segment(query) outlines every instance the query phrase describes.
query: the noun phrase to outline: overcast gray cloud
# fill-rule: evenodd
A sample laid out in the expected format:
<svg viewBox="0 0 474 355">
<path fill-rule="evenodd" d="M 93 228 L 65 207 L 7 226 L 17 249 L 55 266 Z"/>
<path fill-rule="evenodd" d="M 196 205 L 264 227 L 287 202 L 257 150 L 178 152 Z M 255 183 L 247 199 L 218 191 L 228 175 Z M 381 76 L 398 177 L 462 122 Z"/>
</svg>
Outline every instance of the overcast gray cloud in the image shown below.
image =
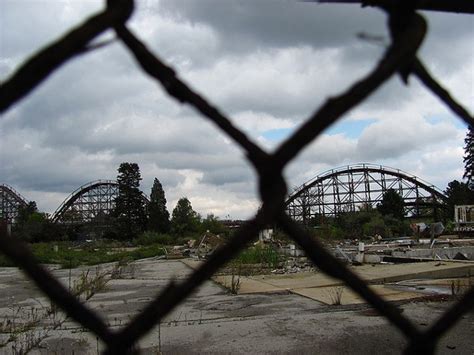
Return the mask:
<svg viewBox="0 0 474 355">
<path fill-rule="evenodd" d="M 241 50 L 251 52 L 258 48 L 279 48 L 305 45 L 309 45 L 320 48 L 336 48 L 351 43 L 355 33 L 362 31 L 385 33 L 383 23 L 385 19 L 375 9 L 363 9 L 352 6 L 323 6 L 315 4 L 294 1 L 276 0 L 232 1 L 208 0 L 197 1 L 175 0 L 161 0 L 158 7 L 164 14 L 182 21 L 188 21 L 192 23 L 209 25 L 217 32 L 223 47 L 230 51 L 236 51 Z M 334 18 L 345 25 L 334 26 Z"/>
<path fill-rule="evenodd" d="M 133 161 L 139 164 L 143 176 L 142 189 L 148 193 L 155 176 L 163 183 L 171 209 L 180 197 L 187 196 L 198 212 L 243 218 L 251 215 L 258 207 L 254 173 L 239 148 L 227 137 L 193 110 L 168 97 L 159 85 L 142 73 L 127 50 L 117 42 L 66 63 L 31 94 L 2 116 L 0 122 L 0 180 L 13 186 L 50 213 L 72 190 L 89 181 L 101 178 L 114 179 L 120 162 Z M 275 0 L 159 0 L 139 1 L 129 26 L 152 50 L 177 69 L 180 78 L 202 93 L 229 115 L 235 124 L 268 150 L 273 150 L 285 135 L 271 139 L 272 130 L 292 131 L 326 99 L 344 90 L 373 67 L 388 43 L 384 14 L 378 10 L 353 6 L 324 5 Z M 388 165 L 406 170 L 444 188 L 448 181 L 462 176 L 462 148 L 465 129 L 440 102 L 412 77 L 408 88 L 396 77 L 343 119 L 345 131 L 335 134 L 325 133 L 314 142 L 284 171 L 292 187 L 329 168 L 362 161 Z M 0 75 L 4 81 L 29 55 L 103 7 L 103 1 L 3 0 L 0 6 Z M 419 54 L 429 68 L 472 113 L 474 106 L 474 24 L 472 16 L 428 13 L 430 32 Z M 375 43 L 357 38 L 361 32 L 380 37 L 381 41 Z M 360 131 L 354 132 L 351 121 L 371 119 Z"/>
</svg>

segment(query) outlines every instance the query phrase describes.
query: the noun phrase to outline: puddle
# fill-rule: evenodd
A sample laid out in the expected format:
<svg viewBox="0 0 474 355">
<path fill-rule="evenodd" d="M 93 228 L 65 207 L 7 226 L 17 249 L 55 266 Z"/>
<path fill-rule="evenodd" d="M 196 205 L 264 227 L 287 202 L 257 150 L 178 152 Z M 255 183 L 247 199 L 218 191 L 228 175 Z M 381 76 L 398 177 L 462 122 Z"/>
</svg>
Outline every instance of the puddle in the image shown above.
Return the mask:
<svg viewBox="0 0 474 355">
<path fill-rule="evenodd" d="M 387 287 L 398 290 L 408 292 L 414 292 L 432 295 L 451 295 L 452 292 L 450 287 L 437 285 L 425 285 L 421 286 L 415 285 L 386 285 Z"/>
<path fill-rule="evenodd" d="M 453 288 L 455 294 L 461 293 L 471 287 L 472 281 L 467 278 L 461 278 L 459 279 L 444 279 L 422 280 L 411 280 L 401 282 L 394 284 L 388 284 L 385 286 L 395 289 L 404 291 L 415 292 L 433 295 L 453 295 Z"/>
</svg>

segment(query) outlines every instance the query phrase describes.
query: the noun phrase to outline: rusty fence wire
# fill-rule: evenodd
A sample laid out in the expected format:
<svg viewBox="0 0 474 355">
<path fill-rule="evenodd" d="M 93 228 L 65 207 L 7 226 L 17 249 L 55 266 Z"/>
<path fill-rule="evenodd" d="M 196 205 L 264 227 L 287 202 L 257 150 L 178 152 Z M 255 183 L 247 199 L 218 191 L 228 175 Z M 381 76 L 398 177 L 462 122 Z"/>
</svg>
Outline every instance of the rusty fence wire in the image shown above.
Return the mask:
<svg viewBox="0 0 474 355">
<path fill-rule="evenodd" d="M 118 40 L 124 44 L 144 72 L 161 84 L 168 94 L 181 103 L 193 106 L 202 116 L 216 125 L 245 151 L 247 159 L 257 172 L 259 191 L 262 205 L 257 214 L 240 228 L 230 241 L 218 250 L 186 280 L 179 282 L 170 282 L 160 294 L 128 324 L 118 331 L 111 330 L 97 314 L 76 299 L 65 287 L 37 262 L 27 247 L 20 241 L 4 236 L 0 236 L 0 250 L 17 263 L 43 292 L 72 318 L 100 338 L 106 345 L 105 354 L 124 354 L 136 352 L 135 344 L 175 307 L 227 262 L 238 254 L 267 224 L 276 224 L 303 248 L 314 264 L 325 273 L 341 280 L 365 300 L 404 334 L 408 343 L 405 352 L 411 354 L 434 354 L 438 340 L 448 330 L 466 313 L 474 307 L 474 287 L 468 290 L 462 298 L 458 301 L 424 332 L 420 330 L 392 304 L 386 301 L 371 290 L 363 280 L 328 252 L 321 243 L 311 237 L 304 229 L 285 214 L 285 198 L 287 194 L 287 186 L 282 172 L 286 165 L 323 131 L 347 112 L 362 102 L 393 75 L 400 75 L 405 84 L 410 76 L 415 76 L 459 117 L 469 125 L 474 125 L 474 120 L 471 114 L 464 108 L 433 78 L 417 55 L 417 50 L 423 42 L 428 26 L 426 21 L 416 10 L 430 10 L 474 14 L 474 5 L 473 1 L 455 0 L 421 0 L 417 1 L 383 0 L 349 1 L 377 7 L 386 13 L 391 36 L 391 44 L 369 74 L 362 78 L 345 91 L 327 101 L 306 119 L 304 124 L 271 154 L 266 152 L 232 124 L 227 117 L 201 95 L 191 89 L 178 78 L 174 70 L 165 64 L 144 45 L 127 27 L 127 21 L 133 12 L 134 4 L 132 0 L 108 0 L 105 9 L 71 30 L 61 38 L 31 56 L 12 76 L 2 83 L 0 90 L 0 112 L 4 112 L 21 100 L 52 73 L 72 58 L 84 54 L 108 43 L 90 45 L 91 41 L 106 30 L 113 29 Z M 345 2 L 328 0 L 324 2 Z"/>
</svg>

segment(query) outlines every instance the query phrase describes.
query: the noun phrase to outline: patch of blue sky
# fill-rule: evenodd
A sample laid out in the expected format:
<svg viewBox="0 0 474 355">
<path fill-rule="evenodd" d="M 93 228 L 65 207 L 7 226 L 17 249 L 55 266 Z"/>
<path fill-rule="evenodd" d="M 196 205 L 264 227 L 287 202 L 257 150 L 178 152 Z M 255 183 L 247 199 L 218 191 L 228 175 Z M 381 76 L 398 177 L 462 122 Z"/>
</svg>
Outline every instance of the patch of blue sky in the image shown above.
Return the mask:
<svg viewBox="0 0 474 355">
<path fill-rule="evenodd" d="M 329 135 L 344 134 L 346 137 L 354 139 L 359 137 L 365 129 L 376 121 L 375 119 L 366 119 L 362 120 L 344 120 L 337 122 L 333 125 L 327 129 L 325 133 Z"/>
<path fill-rule="evenodd" d="M 266 139 L 272 141 L 281 141 L 285 139 L 289 136 L 290 136 L 292 132 L 296 129 L 296 127 L 293 127 L 289 128 L 283 128 L 268 130 L 262 133 L 262 136 Z"/>
<path fill-rule="evenodd" d="M 351 139 L 357 139 L 367 127 L 376 122 L 376 119 L 365 119 L 361 120 L 343 120 L 338 122 L 327 129 L 324 133 L 328 135 L 342 134 Z M 269 130 L 262 133 L 262 136 L 269 141 L 278 142 L 283 140 L 290 136 L 297 128 L 296 126 L 289 128 L 281 128 Z M 437 115 L 429 117 L 426 119 L 432 126 L 443 122 L 451 122 L 459 129 L 467 129 L 467 124 L 458 118 L 448 114 L 444 115 Z"/>
<path fill-rule="evenodd" d="M 343 134 L 349 138 L 358 138 L 362 134 L 363 130 L 376 121 L 375 119 L 367 119 L 365 120 L 346 120 L 338 122 L 327 129 L 324 133 L 330 135 Z M 268 130 L 262 133 L 263 137 L 271 141 L 281 141 L 285 139 L 291 135 L 298 127 L 292 127 L 290 128 L 283 128 Z"/>
<path fill-rule="evenodd" d="M 456 129 L 467 129 L 468 126 L 467 126 L 466 122 L 460 119 L 456 116 L 455 116 L 448 114 L 444 114 L 440 115 L 435 115 L 427 118 L 428 122 L 433 125 L 438 124 L 442 122 L 450 122 L 455 125 Z"/>
</svg>

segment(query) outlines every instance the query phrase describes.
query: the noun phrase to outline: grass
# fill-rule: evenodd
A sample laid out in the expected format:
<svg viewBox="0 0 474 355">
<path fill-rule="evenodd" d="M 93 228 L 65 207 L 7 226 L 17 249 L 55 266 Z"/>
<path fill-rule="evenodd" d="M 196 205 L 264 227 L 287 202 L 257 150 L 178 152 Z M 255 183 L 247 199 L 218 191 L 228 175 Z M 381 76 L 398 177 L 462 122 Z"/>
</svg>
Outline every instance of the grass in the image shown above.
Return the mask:
<svg viewBox="0 0 474 355">
<path fill-rule="evenodd" d="M 74 268 L 81 265 L 92 265 L 120 261 L 131 261 L 139 259 L 163 255 L 164 251 L 160 244 L 155 244 L 139 247 L 133 250 L 125 250 L 115 243 L 100 242 L 92 243 L 79 247 L 74 247 L 72 243 L 68 242 L 51 242 L 47 243 L 38 243 L 30 244 L 30 249 L 40 263 L 49 264 L 58 264 L 65 268 Z M 9 266 L 17 266 L 3 254 L 0 257 L 0 267 Z M 54 249 L 57 245 L 57 251 Z"/>
<path fill-rule="evenodd" d="M 334 305 L 341 305 L 343 290 L 344 292 L 344 287 L 340 286 L 341 287 L 334 287 L 329 290 L 329 296 L 331 300 L 331 304 Z"/>
<path fill-rule="evenodd" d="M 79 246 L 69 242 L 60 242 L 34 243 L 29 245 L 32 252 L 40 263 L 47 264 L 59 264 L 63 268 L 73 268 L 83 265 L 95 265 L 103 263 L 122 261 L 130 261 L 163 255 L 165 254 L 162 244 L 157 243 L 140 246 L 126 250 L 123 248 L 123 244 L 111 241 L 97 241 Z M 261 264 L 272 269 L 277 267 L 282 258 L 275 249 L 271 248 L 257 247 L 251 247 L 241 252 L 233 261 L 233 263 L 246 265 L 247 264 Z M 16 266 L 16 264 L 0 253 L 0 267 Z"/>
<path fill-rule="evenodd" d="M 147 246 L 159 244 L 162 245 L 171 245 L 175 243 L 177 239 L 167 234 L 162 234 L 154 232 L 148 231 L 146 231 L 132 241 L 133 245 Z"/>
<path fill-rule="evenodd" d="M 272 268 L 276 268 L 281 260 L 281 257 L 278 252 L 274 249 L 270 247 L 266 248 L 260 247 L 251 247 L 241 252 L 233 261 L 239 264 L 263 264 L 267 266 Z"/>
</svg>

